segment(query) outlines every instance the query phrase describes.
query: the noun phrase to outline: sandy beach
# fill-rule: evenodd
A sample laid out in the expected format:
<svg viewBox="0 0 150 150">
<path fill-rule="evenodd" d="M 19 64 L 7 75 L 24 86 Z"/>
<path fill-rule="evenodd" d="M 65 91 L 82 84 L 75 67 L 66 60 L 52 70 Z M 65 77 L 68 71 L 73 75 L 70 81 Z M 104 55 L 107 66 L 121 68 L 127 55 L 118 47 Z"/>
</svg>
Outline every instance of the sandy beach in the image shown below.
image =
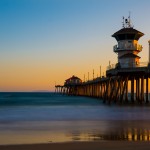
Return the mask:
<svg viewBox="0 0 150 150">
<path fill-rule="evenodd" d="M 58 150 L 56 149 L 65 150 L 104 150 L 123 149 L 127 150 L 136 148 L 138 150 L 149 149 L 150 145 L 150 112 L 149 107 L 133 107 L 107 106 L 94 99 L 90 99 L 82 97 L 70 97 L 55 95 L 55 94 L 48 96 L 46 92 L 45 94 L 39 93 L 38 97 L 35 93 L 13 93 L 11 97 L 7 97 L 8 93 L 1 94 L 1 105 L 4 104 L 4 106 L 0 108 L 0 150 Z M 6 101 L 7 99 L 7 104 L 2 100 Z M 49 102 L 47 105 L 47 101 Z"/>
<path fill-rule="evenodd" d="M 134 150 L 132 149 L 141 150 L 149 150 L 150 144 L 149 142 L 137 142 L 119 141 L 103 141 L 101 142 L 77 142 L 59 143 L 42 144 L 38 144 L 22 145 L 2 145 L 0 146 L 0 150 L 102 150 L 114 150 L 118 149 L 125 150 Z"/>
</svg>

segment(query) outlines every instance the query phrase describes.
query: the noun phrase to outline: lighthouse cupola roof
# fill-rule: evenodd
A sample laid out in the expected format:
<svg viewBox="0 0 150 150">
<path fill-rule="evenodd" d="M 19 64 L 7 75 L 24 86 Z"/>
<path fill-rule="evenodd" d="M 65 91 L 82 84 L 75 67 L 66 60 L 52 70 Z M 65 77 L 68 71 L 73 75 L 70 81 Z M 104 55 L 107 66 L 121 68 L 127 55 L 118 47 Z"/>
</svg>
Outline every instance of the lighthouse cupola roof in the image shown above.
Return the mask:
<svg viewBox="0 0 150 150">
<path fill-rule="evenodd" d="M 115 37 L 117 41 L 124 40 L 137 40 L 138 41 L 140 37 L 141 37 L 145 34 L 135 29 L 131 28 L 122 28 L 122 29 L 113 34 L 112 37 Z"/>
<path fill-rule="evenodd" d="M 141 37 L 145 34 L 133 28 L 133 25 L 132 27 L 130 17 L 129 15 L 128 19 L 124 19 L 124 16 L 123 19 L 123 28 L 113 34 L 112 37 L 116 38 L 117 41 L 124 40 L 136 40 L 138 41 L 140 37 Z"/>
</svg>

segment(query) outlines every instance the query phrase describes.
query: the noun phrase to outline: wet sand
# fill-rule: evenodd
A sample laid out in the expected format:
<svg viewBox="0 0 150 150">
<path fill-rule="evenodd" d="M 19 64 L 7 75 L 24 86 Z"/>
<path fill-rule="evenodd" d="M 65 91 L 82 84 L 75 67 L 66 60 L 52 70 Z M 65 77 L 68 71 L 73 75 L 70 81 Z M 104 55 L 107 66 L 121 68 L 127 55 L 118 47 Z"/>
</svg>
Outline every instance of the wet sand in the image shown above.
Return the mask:
<svg viewBox="0 0 150 150">
<path fill-rule="evenodd" d="M 102 150 L 114 150 L 118 149 L 125 150 L 134 150 L 132 149 L 141 150 L 149 150 L 150 148 L 150 142 L 138 142 L 120 141 L 102 141 L 100 142 L 77 142 L 59 143 L 42 144 L 38 144 L 22 145 L 8 145 L 0 146 L 0 150 Z"/>
</svg>

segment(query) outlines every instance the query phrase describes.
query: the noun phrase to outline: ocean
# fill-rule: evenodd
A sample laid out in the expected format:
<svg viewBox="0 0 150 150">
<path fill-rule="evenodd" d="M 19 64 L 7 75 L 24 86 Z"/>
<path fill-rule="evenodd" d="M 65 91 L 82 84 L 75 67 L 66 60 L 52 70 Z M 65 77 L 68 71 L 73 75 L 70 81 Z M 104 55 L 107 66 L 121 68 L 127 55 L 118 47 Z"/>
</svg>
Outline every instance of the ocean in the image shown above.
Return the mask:
<svg viewBox="0 0 150 150">
<path fill-rule="evenodd" d="M 84 141 L 107 140 L 114 140 L 145 141 L 150 141 L 150 106 L 127 106 L 111 105 L 103 104 L 103 100 L 94 98 L 74 96 L 70 96 L 47 92 L 43 93 L 37 92 L 1 92 L 0 95 L 0 145 L 11 144 L 25 144 L 38 143 L 61 142 Z"/>
</svg>

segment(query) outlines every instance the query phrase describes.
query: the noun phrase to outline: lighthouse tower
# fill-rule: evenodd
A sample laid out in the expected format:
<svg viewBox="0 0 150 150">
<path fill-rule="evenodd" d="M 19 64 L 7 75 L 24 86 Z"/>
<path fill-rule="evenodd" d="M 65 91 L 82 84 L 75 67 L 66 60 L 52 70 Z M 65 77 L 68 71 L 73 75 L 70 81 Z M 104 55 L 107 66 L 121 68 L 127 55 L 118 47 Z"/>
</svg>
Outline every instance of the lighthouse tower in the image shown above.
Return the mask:
<svg viewBox="0 0 150 150">
<path fill-rule="evenodd" d="M 131 24 L 130 15 L 126 20 L 123 16 L 123 28 L 112 35 L 112 37 L 113 37 L 117 40 L 118 44 L 114 46 L 114 53 L 115 51 L 118 55 L 118 63 L 121 68 L 139 67 L 139 62 L 140 58 L 137 54 L 142 51 L 142 45 L 138 44 L 138 42 L 139 38 L 143 36 L 144 34 L 141 32 L 133 28 L 133 26 Z"/>
</svg>

